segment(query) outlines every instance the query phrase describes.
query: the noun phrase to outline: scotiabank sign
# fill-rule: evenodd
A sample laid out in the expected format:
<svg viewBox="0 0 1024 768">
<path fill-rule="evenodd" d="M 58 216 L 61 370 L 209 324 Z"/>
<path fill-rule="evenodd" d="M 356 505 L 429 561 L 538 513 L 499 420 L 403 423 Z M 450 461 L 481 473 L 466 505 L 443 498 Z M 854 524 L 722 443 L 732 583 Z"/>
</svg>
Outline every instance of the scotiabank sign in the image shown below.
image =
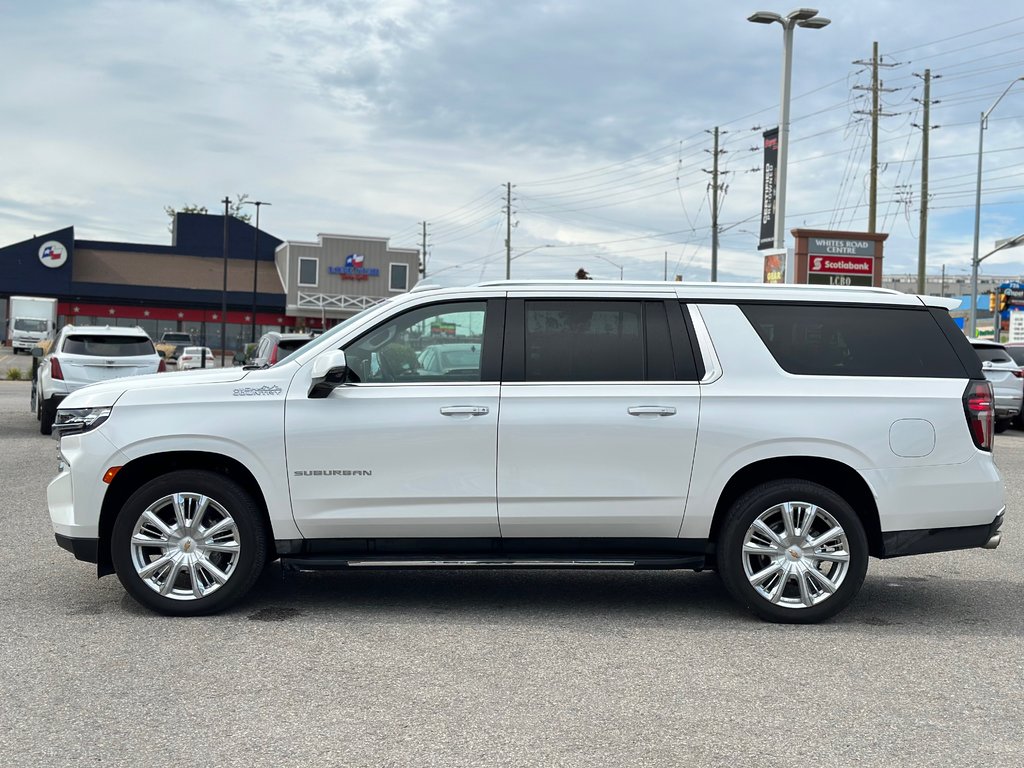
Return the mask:
<svg viewBox="0 0 1024 768">
<path fill-rule="evenodd" d="M 808 273 L 807 280 L 808 284 L 843 286 L 872 286 L 874 282 L 874 264 L 875 260 L 873 256 L 818 255 L 812 252 L 808 256 Z"/>
<path fill-rule="evenodd" d="M 873 276 L 874 257 L 837 257 L 814 255 L 809 255 L 808 273 L 829 274 L 849 274 Z"/>
</svg>

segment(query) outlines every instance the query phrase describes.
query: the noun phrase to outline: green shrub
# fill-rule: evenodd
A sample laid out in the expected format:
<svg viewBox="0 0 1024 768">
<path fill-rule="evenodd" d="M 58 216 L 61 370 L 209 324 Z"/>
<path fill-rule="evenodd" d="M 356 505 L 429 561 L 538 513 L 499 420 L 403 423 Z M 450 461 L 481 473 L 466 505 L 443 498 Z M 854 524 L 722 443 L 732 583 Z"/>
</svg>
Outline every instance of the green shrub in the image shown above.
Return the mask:
<svg viewBox="0 0 1024 768">
<path fill-rule="evenodd" d="M 24 378 L 23 373 L 21 369 L 17 367 L 12 367 L 8 369 L 6 376 L 7 380 L 15 381 L 19 381 Z"/>
</svg>

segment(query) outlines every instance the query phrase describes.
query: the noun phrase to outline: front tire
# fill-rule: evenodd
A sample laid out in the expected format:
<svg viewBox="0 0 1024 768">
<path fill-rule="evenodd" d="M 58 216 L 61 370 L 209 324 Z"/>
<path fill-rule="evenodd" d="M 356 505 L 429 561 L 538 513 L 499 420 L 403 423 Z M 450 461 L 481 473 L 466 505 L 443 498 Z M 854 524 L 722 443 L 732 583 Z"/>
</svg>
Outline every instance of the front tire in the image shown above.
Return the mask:
<svg viewBox="0 0 1024 768">
<path fill-rule="evenodd" d="M 115 571 L 126 591 L 141 604 L 159 613 L 178 616 L 205 615 L 221 611 L 238 602 L 256 582 L 266 563 L 267 535 L 259 508 L 247 492 L 229 478 L 207 471 L 183 470 L 169 473 L 145 484 L 130 497 L 116 518 L 111 535 L 111 556 Z"/>
<path fill-rule="evenodd" d="M 867 570 L 868 546 L 866 534 L 858 516 L 844 499 L 826 487 L 804 480 L 790 479 L 770 482 L 753 488 L 738 499 L 730 509 L 718 541 L 717 554 L 720 574 L 727 589 L 736 600 L 764 620 L 782 623 L 814 623 L 834 616 L 854 598 L 862 584 Z"/>
</svg>

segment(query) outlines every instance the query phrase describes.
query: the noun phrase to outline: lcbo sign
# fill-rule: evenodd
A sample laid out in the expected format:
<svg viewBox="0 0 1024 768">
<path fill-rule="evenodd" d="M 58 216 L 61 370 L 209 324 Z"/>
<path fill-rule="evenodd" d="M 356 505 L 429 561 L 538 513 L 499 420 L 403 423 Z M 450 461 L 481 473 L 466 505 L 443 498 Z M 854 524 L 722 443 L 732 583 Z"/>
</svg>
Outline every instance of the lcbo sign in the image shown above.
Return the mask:
<svg viewBox="0 0 1024 768">
<path fill-rule="evenodd" d="M 843 240 L 824 238 L 808 238 L 808 283 L 813 284 L 848 286 L 873 286 L 874 270 L 874 243 L 869 241 Z"/>
</svg>

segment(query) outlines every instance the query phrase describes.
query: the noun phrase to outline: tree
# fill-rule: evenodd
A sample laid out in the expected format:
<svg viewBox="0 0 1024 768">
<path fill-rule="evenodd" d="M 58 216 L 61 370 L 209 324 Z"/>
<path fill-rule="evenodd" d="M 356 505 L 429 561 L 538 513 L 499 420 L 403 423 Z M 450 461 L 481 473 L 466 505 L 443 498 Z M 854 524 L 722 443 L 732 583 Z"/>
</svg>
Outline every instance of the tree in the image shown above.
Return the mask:
<svg viewBox="0 0 1024 768">
<path fill-rule="evenodd" d="M 229 215 L 247 223 L 251 221 L 252 217 L 251 214 L 243 212 L 243 206 L 249 198 L 248 193 L 238 193 L 234 202 L 229 202 L 228 207 Z M 168 225 L 168 231 L 173 231 L 173 224 L 175 213 L 189 213 L 208 214 L 210 210 L 205 206 L 195 204 L 191 204 L 176 208 L 169 206 L 165 206 L 165 213 L 172 219 Z"/>
</svg>

